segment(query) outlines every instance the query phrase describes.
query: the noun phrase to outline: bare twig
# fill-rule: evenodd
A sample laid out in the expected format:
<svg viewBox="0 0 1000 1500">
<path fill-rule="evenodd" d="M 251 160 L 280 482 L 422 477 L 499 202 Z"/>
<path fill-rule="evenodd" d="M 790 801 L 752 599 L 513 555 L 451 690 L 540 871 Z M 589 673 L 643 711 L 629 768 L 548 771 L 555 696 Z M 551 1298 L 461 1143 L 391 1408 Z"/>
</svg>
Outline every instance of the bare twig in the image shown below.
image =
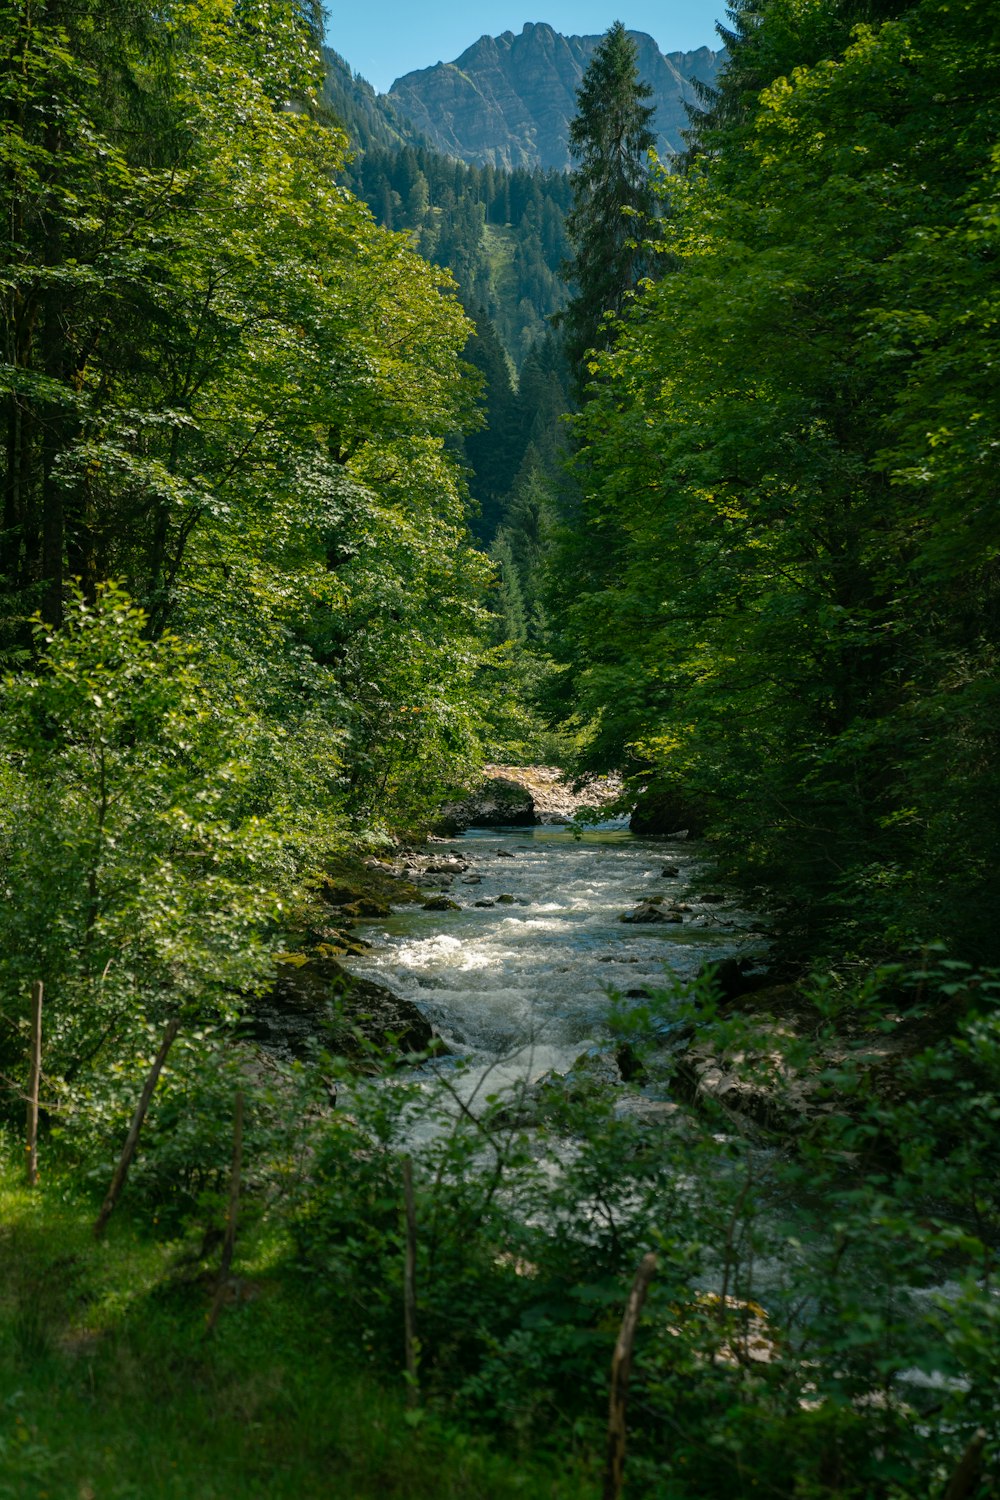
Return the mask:
<svg viewBox="0 0 1000 1500">
<path fill-rule="evenodd" d="M 406 1244 L 404 1278 L 404 1318 L 406 1353 L 407 1391 L 406 1399 L 408 1407 L 415 1408 L 419 1403 L 420 1397 L 417 1368 L 416 1295 L 416 1216 L 411 1157 L 407 1156 L 402 1161 L 406 1233 Z"/>
<path fill-rule="evenodd" d="M 244 1115 L 244 1094 L 241 1088 L 236 1094 L 232 1162 L 226 1227 L 216 1292 L 208 1319 L 206 1333 L 212 1333 L 224 1302 L 228 1278 L 234 1252 L 238 1216 L 242 1166 Z"/>
<path fill-rule="evenodd" d="M 658 1268 L 656 1254 L 647 1253 L 638 1267 L 628 1299 L 612 1362 L 606 1461 L 603 1500 L 620 1500 L 623 1485 L 626 1442 L 626 1406 L 635 1336 L 649 1285 Z"/>
<path fill-rule="evenodd" d="M 27 1181 L 29 1186 L 36 1186 L 38 1173 L 37 1142 L 39 1104 L 39 1091 L 41 1072 L 43 983 L 37 980 L 33 986 L 31 1020 L 31 1061 L 27 1108 L 27 1130 L 26 1159 Z"/>
<path fill-rule="evenodd" d="M 167 1056 L 180 1028 L 180 1020 L 175 1018 L 168 1025 L 162 1042 L 140 1096 L 113 1179 L 92 1231 L 97 1238 L 101 1235 L 125 1183 L 136 1148 L 140 1132 L 157 1082 Z"/>
</svg>

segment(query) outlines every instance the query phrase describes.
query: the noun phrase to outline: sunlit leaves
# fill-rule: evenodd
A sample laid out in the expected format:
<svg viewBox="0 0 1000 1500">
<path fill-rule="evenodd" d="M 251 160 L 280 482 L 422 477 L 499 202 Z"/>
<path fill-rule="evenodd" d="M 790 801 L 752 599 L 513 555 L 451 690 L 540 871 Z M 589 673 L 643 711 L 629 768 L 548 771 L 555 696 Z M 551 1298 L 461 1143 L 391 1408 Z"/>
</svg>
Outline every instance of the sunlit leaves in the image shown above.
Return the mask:
<svg viewBox="0 0 1000 1500">
<path fill-rule="evenodd" d="M 600 373 L 608 384 L 579 422 L 590 537 L 581 541 L 589 585 L 567 605 L 581 715 L 593 725 L 592 757 L 642 756 L 660 778 L 682 781 L 703 799 L 731 872 L 763 885 L 784 905 L 784 929 L 809 944 L 834 920 L 861 946 L 947 933 L 981 946 L 997 794 L 985 747 L 997 724 L 994 557 L 1000 536 L 990 478 L 998 419 L 993 371 L 998 351 L 993 262 L 998 53 L 985 17 L 973 43 L 964 20 L 930 4 L 912 5 L 901 19 L 845 30 L 837 17 L 820 56 L 817 9 L 797 3 L 767 8 L 733 67 L 756 67 L 771 47 L 788 68 L 708 134 L 718 157 L 671 194 L 670 247 L 679 269 L 646 293 Z"/>
</svg>

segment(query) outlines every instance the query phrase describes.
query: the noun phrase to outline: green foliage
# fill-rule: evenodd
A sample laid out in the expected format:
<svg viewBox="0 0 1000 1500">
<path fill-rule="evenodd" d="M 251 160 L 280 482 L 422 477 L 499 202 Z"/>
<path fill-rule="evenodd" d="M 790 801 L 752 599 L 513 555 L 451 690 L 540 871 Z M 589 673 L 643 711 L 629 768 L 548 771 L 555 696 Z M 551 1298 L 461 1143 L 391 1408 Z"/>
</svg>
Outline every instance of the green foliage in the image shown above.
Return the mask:
<svg viewBox="0 0 1000 1500">
<path fill-rule="evenodd" d="M 31 1195 L 15 1182 L 5 1143 L 0 1194 L 4 1226 L 0 1255 L 0 1495 L 78 1500 L 81 1494 L 141 1495 L 144 1500 L 184 1500 L 194 1494 L 215 1500 L 262 1496 L 275 1500 L 339 1490 L 357 1500 L 467 1500 L 474 1495 L 579 1500 L 594 1493 L 588 1478 L 562 1459 L 549 1463 L 496 1451 L 452 1423 L 407 1421 L 402 1384 L 392 1390 L 374 1381 L 347 1356 L 340 1314 L 281 1262 L 285 1246 L 273 1230 L 240 1233 L 234 1300 L 226 1305 L 212 1338 L 204 1335 L 214 1276 L 202 1277 L 202 1260 L 184 1262 L 179 1243 L 148 1239 L 134 1222 L 113 1221 L 106 1242 L 96 1244 L 91 1234 L 92 1207 L 60 1179 Z"/>
<path fill-rule="evenodd" d="M 557 1087 L 543 1105 L 541 1138 L 533 1141 L 517 1123 L 518 1100 L 463 1101 L 461 1076 L 454 1081 L 351 1092 L 351 1111 L 329 1122 L 319 1146 L 314 1177 L 294 1227 L 305 1261 L 337 1297 L 353 1302 L 362 1346 L 375 1360 L 396 1362 L 395 1332 L 402 1324 L 403 1225 L 400 1215 L 400 1160 L 411 1132 L 418 1128 L 424 1143 L 415 1158 L 420 1300 L 421 1380 L 432 1397 L 489 1427 L 511 1428 L 524 1440 L 543 1444 L 553 1424 L 589 1423 L 600 1407 L 609 1339 L 608 1311 L 618 1304 L 621 1276 L 634 1262 L 671 1193 L 669 1164 L 629 1122 L 614 1120 L 610 1101 L 589 1087 L 564 1097 Z"/>
<path fill-rule="evenodd" d="M 521 473 L 510 495 L 503 522 L 490 551 L 497 566 L 501 593 L 500 615 L 505 638 L 523 645 L 544 646 L 548 632 L 544 571 L 551 550 L 556 521 L 555 502 L 533 448 L 529 448 Z"/>
<path fill-rule="evenodd" d="M 578 423 L 586 521 L 562 566 L 586 579 L 564 599 L 566 677 L 593 760 L 683 789 L 706 809 L 723 868 L 769 906 L 788 945 L 809 952 L 823 945 L 880 954 L 941 936 L 967 956 L 996 956 L 992 902 L 997 796 L 989 743 L 996 730 L 995 515 L 985 500 L 987 434 L 996 432 L 995 398 L 983 376 L 995 355 L 993 267 L 997 74 L 996 35 L 978 6 L 958 13 L 916 3 L 898 20 L 821 31 L 829 8 L 802 2 L 764 7 L 748 47 L 789 67 L 711 137 L 713 155 L 683 183 L 672 182 L 668 244 L 679 268 L 647 291 L 602 369 L 602 387 Z"/>
<path fill-rule="evenodd" d="M 369 206 L 384 228 L 409 231 L 423 256 L 455 275 L 464 307 L 480 324 L 485 309 L 514 365 L 519 368 L 545 336 L 547 321 L 566 303 L 566 289 L 559 270 L 570 247 L 564 220 L 573 196 L 568 178 L 562 172 L 519 169 L 511 173 L 464 164 L 414 143 L 393 146 L 382 139 L 383 131 L 365 126 L 355 100 L 333 105 L 360 151 L 344 170 L 344 180 Z"/>
<path fill-rule="evenodd" d="M 189 648 L 169 636 L 152 643 L 145 635 L 146 617 L 112 584 L 102 589 L 93 608 L 77 598 L 60 633 L 35 624 L 41 650 L 37 670 L 5 679 L 0 704 L 7 795 L 0 813 L 5 886 L 0 912 L 0 993 L 9 1027 L 4 1052 L 21 1036 L 31 980 L 46 983 L 47 1072 L 54 1079 L 92 1059 L 110 1039 L 122 1050 L 145 1023 L 196 1005 L 208 1014 L 234 994 L 258 987 L 270 969 L 261 929 L 282 910 L 270 881 L 288 877 L 285 849 L 260 816 L 242 807 L 256 767 L 271 747 L 255 739 L 254 725 L 218 704 L 197 671 Z"/>
<path fill-rule="evenodd" d="M 511 1098 L 476 1100 L 459 1075 L 388 1090 L 352 1090 L 350 1110 L 326 1125 L 294 1232 L 309 1269 L 354 1310 L 359 1346 L 376 1365 L 397 1365 L 405 1239 L 401 1155 L 412 1151 L 416 1178 L 420 1383 L 432 1410 L 462 1409 L 465 1421 L 533 1443 L 600 1442 L 608 1359 L 627 1286 L 642 1251 L 655 1248 L 660 1264 L 640 1330 L 629 1410 L 629 1481 L 641 1493 L 705 1500 L 743 1488 L 799 1496 L 904 1500 L 940 1494 L 975 1431 L 985 1428 L 991 1453 L 999 1442 L 997 1372 L 990 1356 L 998 1312 L 992 1282 L 999 1222 L 988 1158 L 996 1143 L 997 978 L 930 956 L 920 967 L 885 971 L 858 991 L 816 982 L 812 994 L 822 1038 L 842 1037 L 845 1013 L 882 1028 L 821 1073 L 812 1061 L 816 1047 L 720 1009 L 707 979 L 685 1000 L 669 991 L 620 1021 L 658 1076 L 684 1058 L 670 1043 L 691 1015 L 702 1051 L 724 1057 L 737 1091 L 769 1090 L 774 1110 L 794 1109 L 802 1074 L 811 1072 L 813 1106 L 793 1152 L 774 1149 L 720 1100 L 704 1095 L 699 1121 L 666 1104 L 656 1125 L 621 1109 L 578 1068 Z M 872 1069 L 870 1049 L 885 1044 L 887 1002 L 908 994 L 907 1026 L 961 996 L 964 1017 L 952 1039 L 906 1049 L 892 1073 Z"/>
<path fill-rule="evenodd" d="M 570 127 L 570 152 L 578 164 L 571 176 L 575 201 L 567 222 L 574 253 L 565 270 L 575 289 L 562 318 L 567 331 L 567 355 L 580 391 L 588 379 L 581 366 L 589 350 L 606 348 L 610 337 L 607 315 L 618 316 L 652 265 L 648 242 L 654 207 L 649 158 L 655 138 L 650 126 L 655 109 L 645 103 L 653 91 L 638 79 L 636 46 L 621 22 L 615 22 L 593 54 L 577 92 L 578 112 Z"/>
<path fill-rule="evenodd" d="M 92 603 L 99 579 L 117 576 L 146 611 L 153 636 L 167 628 L 202 643 L 218 681 L 300 738 L 315 769 L 319 720 L 351 745 L 350 809 L 382 817 L 408 762 L 415 770 L 403 793 L 407 818 L 434 800 L 448 753 L 474 757 L 477 713 L 466 692 L 480 632 L 475 605 L 488 573 L 464 543 L 464 491 L 451 449 L 472 405 L 459 357 L 469 329 L 447 278 L 422 262 L 404 239 L 378 230 L 366 210 L 333 182 L 343 162 L 344 138 L 318 118 L 319 60 L 299 6 L 275 3 L 251 14 L 246 7 L 165 7 L 152 19 L 125 12 L 113 56 L 102 20 L 75 13 L 65 34 L 30 12 L 13 12 L 4 86 L 14 111 L 3 190 L 14 235 L 5 252 L 5 504 L 0 563 L 12 620 L 42 600 L 45 620 L 57 626 L 72 575 Z M 372 747 L 383 740 L 384 719 L 416 708 L 405 750 L 387 766 Z M 38 124 L 53 89 L 64 100 L 74 139 Z"/>
</svg>

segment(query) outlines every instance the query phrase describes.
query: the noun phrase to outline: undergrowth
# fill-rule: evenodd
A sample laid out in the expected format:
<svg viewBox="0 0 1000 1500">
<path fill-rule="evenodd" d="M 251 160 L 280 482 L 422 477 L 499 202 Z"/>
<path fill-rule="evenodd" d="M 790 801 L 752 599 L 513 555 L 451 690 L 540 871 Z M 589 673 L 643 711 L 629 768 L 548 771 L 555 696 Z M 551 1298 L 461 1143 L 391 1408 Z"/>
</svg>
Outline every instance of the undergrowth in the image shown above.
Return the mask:
<svg viewBox="0 0 1000 1500">
<path fill-rule="evenodd" d="M 211 1336 L 205 1332 L 214 1281 L 183 1239 L 162 1243 L 125 1212 L 98 1244 L 91 1235 L 94 1206 L 57 1177 L 31 1193 L 15 1180 L 19 1161 L 7 1142 L 0 1189 L 0 1497 L 23 1500 L 220 1500 L 321 1496 L 347 1500 L 538 1497 L 571 1500 L 595 1493 L 584 1476 L 558 1463 L 498 1452 L 453 1424 L 406 1412 L 401 1379 L 382 1381 L 360 1366 L 335 1308 L 289 1265 L 287 1244 L 279 1234 L 262 1231 L 240 1248 L 233 1295 Z"/>
</svg>

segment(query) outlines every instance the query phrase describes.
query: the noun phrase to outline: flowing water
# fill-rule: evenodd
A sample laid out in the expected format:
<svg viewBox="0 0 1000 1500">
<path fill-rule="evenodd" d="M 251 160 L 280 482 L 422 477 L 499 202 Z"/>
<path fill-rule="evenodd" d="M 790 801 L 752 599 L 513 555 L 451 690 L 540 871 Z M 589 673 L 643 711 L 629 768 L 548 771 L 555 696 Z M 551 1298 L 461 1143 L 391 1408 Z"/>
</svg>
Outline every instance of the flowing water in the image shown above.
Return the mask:
<svg viewBox="0 0 1000 1500">
<path fill-rule="evenodd" d="M 581 1053 L 608 1042 L 609 992 L 650 991 L 664 986 L 665 974 L 691 978 L 706 961 L 746 950 L 754 941 L 750 919 L 726 906 L 699 900 L 697 892 L 706 890 L 695 844 L 635 837 L 620 827 L 607 826 L 576 836 L 565 827 L 542 825 L 531 829 L 474 830 L 434 850 L 443 857 L 458 856 L 469 865 L 466 874 L 457 876 L 446 893 L 462 907 L 457 911 L 408 911 L 371 926 L 366 935 L 376 943 L 372 953 L 350 965 L 416 1003 L 458 1055 L 467 1059 L 470 1079 L 490 1067 L 498 1086 L 570 1068 Z M 624 924 L 619 917 L 650 896 L 691 903 L 682 924 Z M 663 868 L 674 866 L 680 873 L 665 877 Z"/>
<path fill-rule="evenodd" d="M 456 1075 L 454 1091 L 471 1098 L 488 1076 L 490 1093 L 535 1080 L 550 1071 L 567 1072 L 584 1052 L 611 1053 L 608 1023 L 612 989 L 629 1005 L 673 978 L 691 979 L 706 961 L 762 950 L 752 917 L 725 904 L 700 899 L 708 891 L 697 844 L 637 837 L 618 827 L 597 828 L 578 837 L 564 827 L 543 825 L 531 829 L 475 830 L 434 848 L 443 861 L 458 856 L 469 867 L 446 890 L 460 911 L 409 910 L 365 927 L 375 947 L 349 966 L 413 1001 L 437 1028 L 463 1066 Z M 730 1244 L 725 1255 L 708 1253 L 691 1286 L 703 1293 L 767 1300 L 770 1311 L 801 1319 L 813 1304 L 814 1284 L 801 1291 L 799 1265 L 806 1244 L 815 1259 L 831 1251 L 822 1217 L 811 1202 L 798 1205 L 779 1178 L 777 1198 L 769 1184 L 769 1167 L 778 1150 L 744 1141 L 741 1155 L 713 1158 L 713 1182 L 722 1189 L 735 1173 L 735 1196 L 751 1170 L 760 1196 L 756 1249 L 737 1269 L 731 1261 L 741 1248 Z M 618 918 L 652 896 L 689 904 L 682 924 L 625 924 Z M 911 1317 L 921 1316 L 917 1301 L 953 1300 L 956 1292 L 946 1284 L 921 1289 L 896 1284 L 893 1296 L 904 1298 Z M 551 1171 L 572 1154 L 573 1145 L 547 1136 L 542 1153 Z M 905 1389 L 953 1378 L 913 1369 L 898 1376 Z M 885 1297 L 881 1280 L 868 1269 L 870 1294 Z M 771 1359 L 769 1336 L 754 1359 Z M 635 1096 L 622 1107 L 633 1113 Z"/>
</svg>

